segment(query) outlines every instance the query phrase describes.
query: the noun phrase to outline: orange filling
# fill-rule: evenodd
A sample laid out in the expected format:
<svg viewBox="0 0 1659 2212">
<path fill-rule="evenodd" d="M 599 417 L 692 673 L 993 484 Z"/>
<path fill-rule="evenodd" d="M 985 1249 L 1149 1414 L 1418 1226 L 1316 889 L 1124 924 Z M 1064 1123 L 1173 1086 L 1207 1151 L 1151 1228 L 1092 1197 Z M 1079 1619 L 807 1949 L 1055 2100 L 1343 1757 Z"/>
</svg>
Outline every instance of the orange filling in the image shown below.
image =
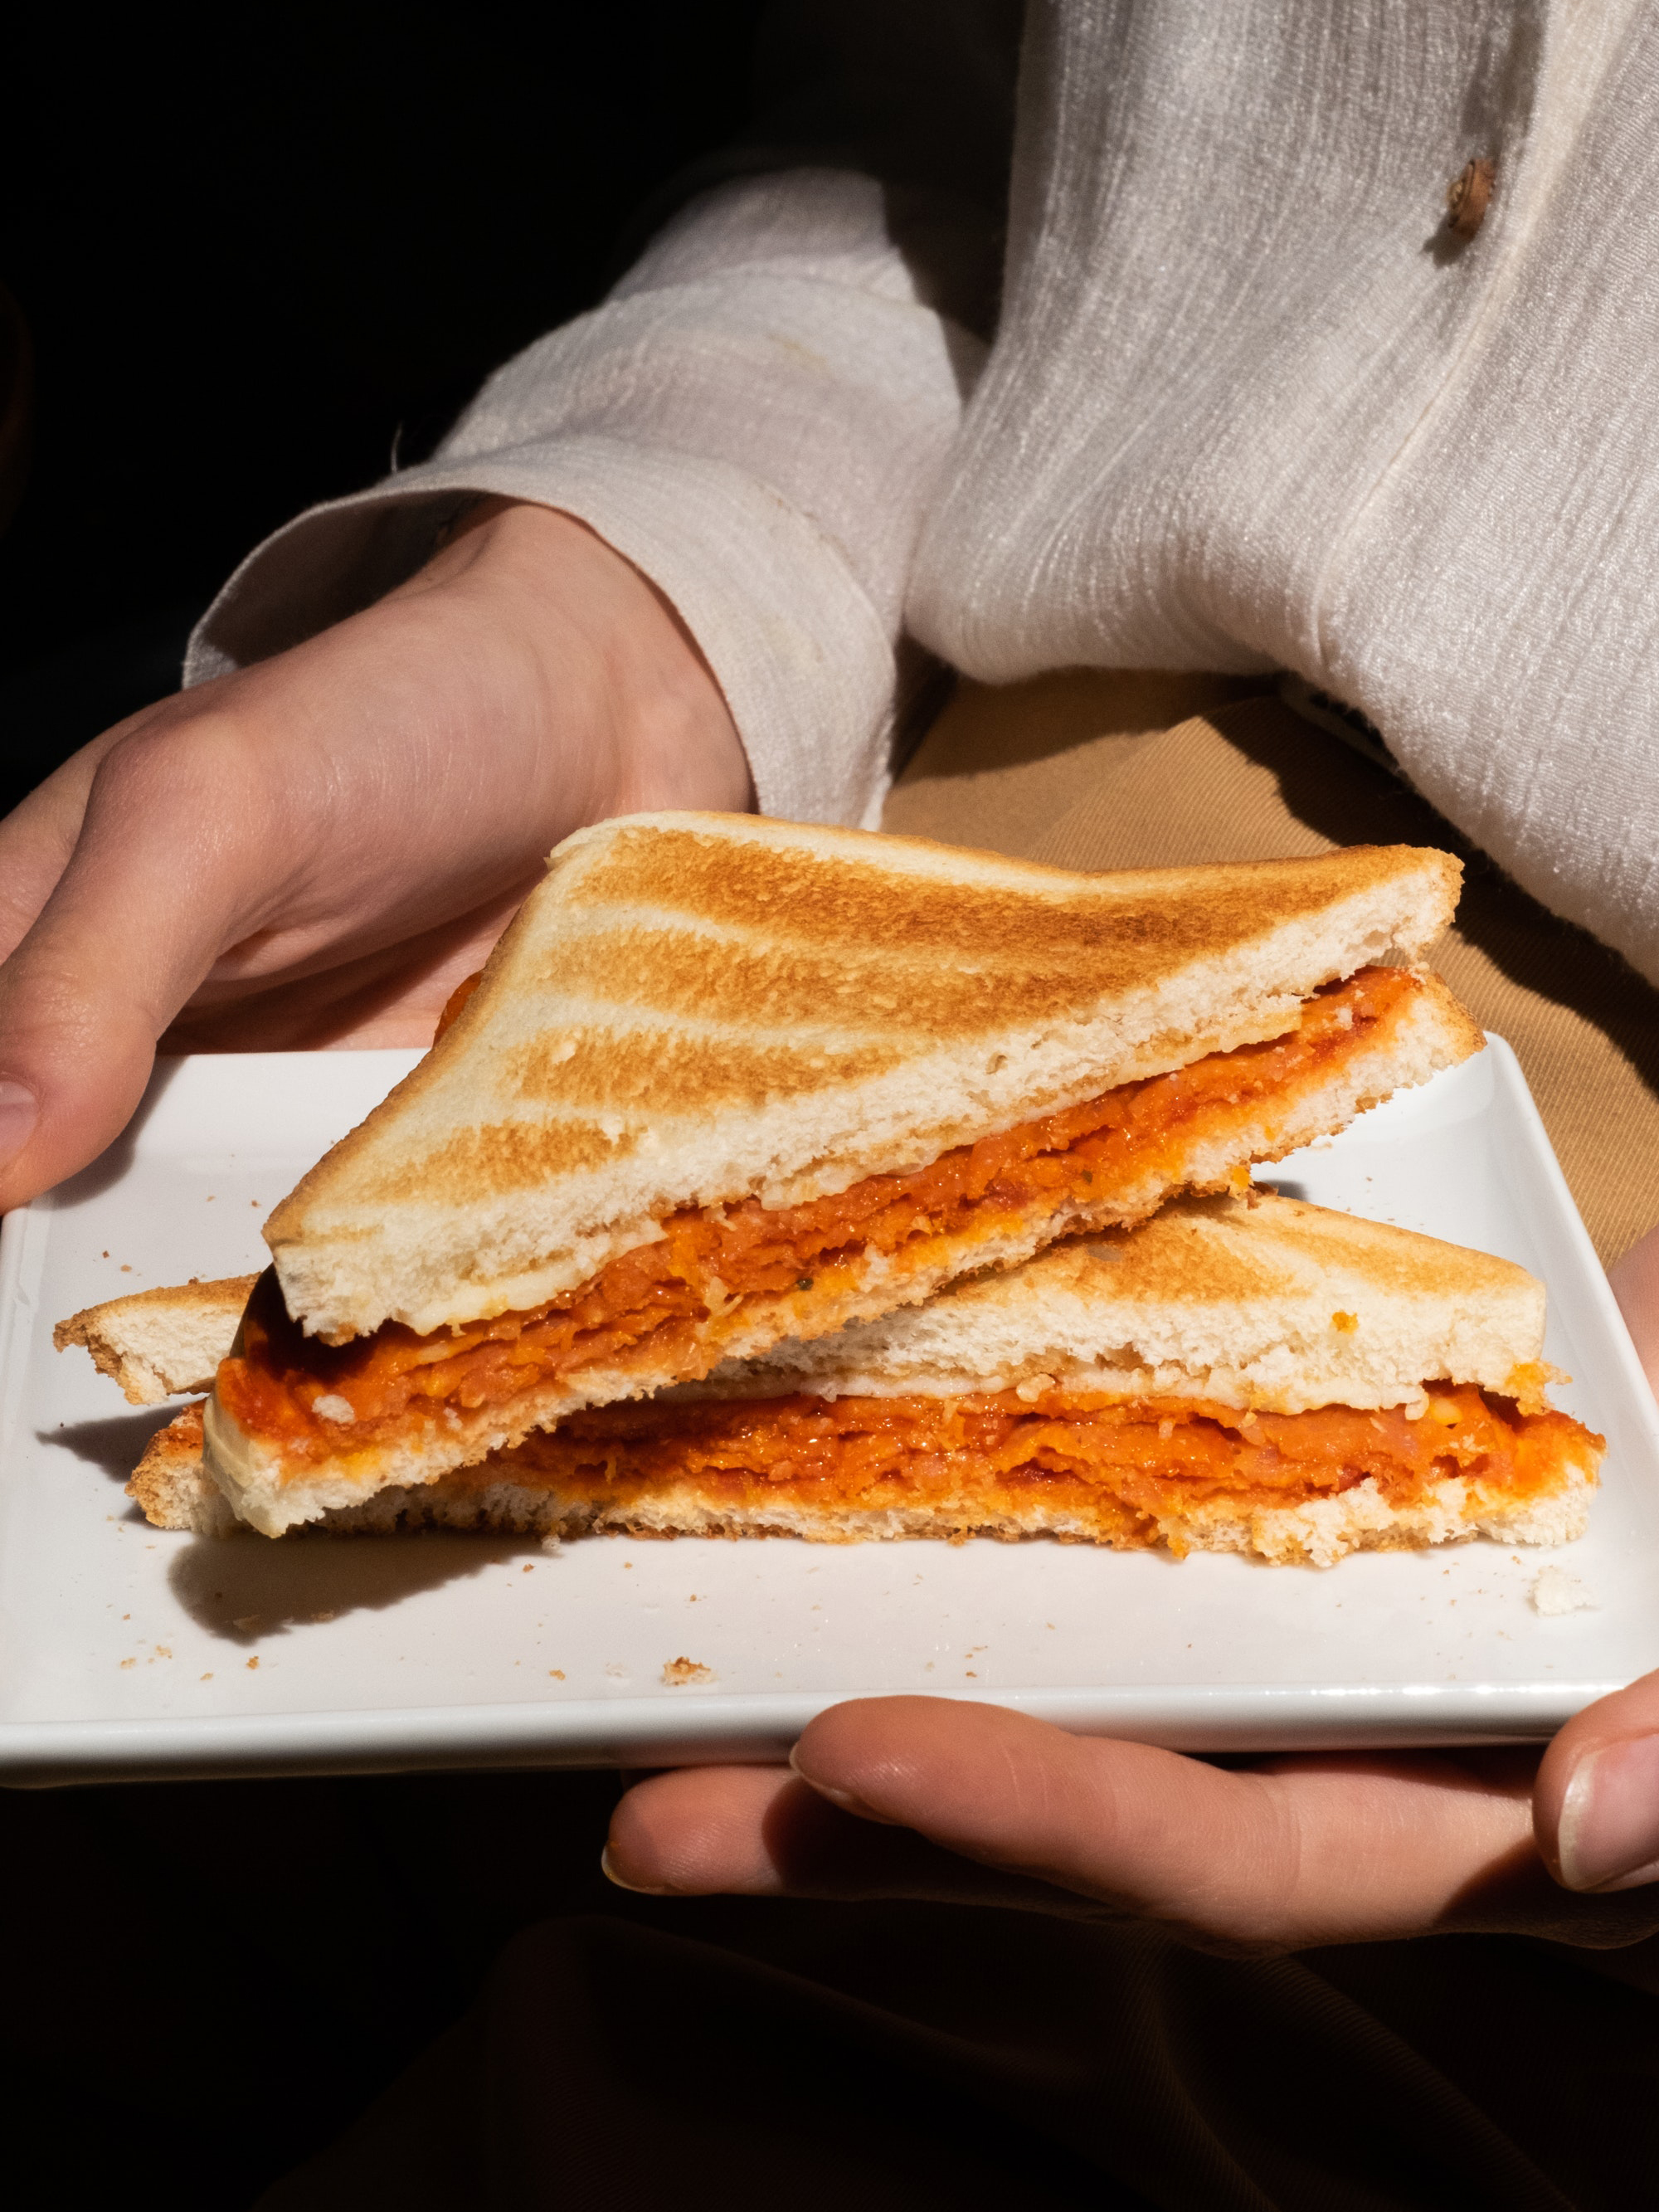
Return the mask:
<svg viewBox="0 0 1659 2212">
<path fill-rule="evenodd" d="M 1522 1413 L 1514 1401 L 1467 1385 L 1431 1382 L 1421 1417 L 1331 1406 L 1292 1414 L 1251 1413 L 1206 1401 L 1173 1398 L 1117 1401 L 1055 1389 L 1027 1404 L 1012 1391 L 947 1399 L 931 1396 L 628 1403 L 578 1413 L 510 1452 L 445 1478 L 450 1485 L 509 1480 L 613 1507 L 672 1488 L 715 1512 L 788 1508 L 860 1513 L 933 1508 L 971 1530 L 976 1518 L 1042 1505 L 1045 1520 L 1079 1522 L 1119 1543 L 1153 1544 L 1163 1524 L 1212 1503 L 1236 1510 L 1300 1505 L 1374 1479 L 1390 1506 L 1410 1506 L 1431 1484 L 1452 1474 L 1473 1477 L 1518 1498 L 1556 1490 L 1571 1466 L 1592 1466 L 1603 1441 L 1561 1413 Z"/>
<path fill-rule="evenodd" d="M 440 1041 L 453 1024 L 483 980 L 482 968 L 465 977 L 449 995 L 441 1010 L 434 1031 L 433 1041 L 434 1044 Z"/>
<path fill-rule="evenodd" d="M 281 1438 L 289 1457 L 319 1460 L 374 1441 L 380 1425 L 501 1404 L 590 1364 L 651 1364 L 659 1372 L 707 1371 L 742 1299 L 779 1297 L 792 1302 L 791 1328 L 811 1334 L 813 1319 L 857 1285 L 872 1253 L 904 1269 L 933 1259 L 941 1240 L 988 1238 L 1019 1217 L 1079 1206 L 1109 1220 L 1115 1200 L 1133 1209 L 1150 1180 L 1164 1189 L 1180 1183 L 1199 1145 L 1245 1133 L 1374 1042 L 1378 1027 L 1401 1018 L 1423 987 L 1407 970 L 1370 969 L 1313 995 L 1284 1036 L 1207 1057 L 953 1150 L 911 1173 L 870 1176 L 842 1192 L 788 1208 L 768 1209 L 753 1199 L 721 1209 L 684 1209 L 663 1220 L 664 1237 L 618 1256 L 586 1284 L 538 1307 L 422 1335 L 395 1322 L 338 1347 L 306 1338 L 288 1316 L 271 1273 L 262 1278 L 245 1318 L 241 1350 L 218 1370 L 216 1395 L 245 1432 Z M 351 1409 L 349 1429 L 313 1411 L 321 1396 L 343 1398 Z"/>
</svg>

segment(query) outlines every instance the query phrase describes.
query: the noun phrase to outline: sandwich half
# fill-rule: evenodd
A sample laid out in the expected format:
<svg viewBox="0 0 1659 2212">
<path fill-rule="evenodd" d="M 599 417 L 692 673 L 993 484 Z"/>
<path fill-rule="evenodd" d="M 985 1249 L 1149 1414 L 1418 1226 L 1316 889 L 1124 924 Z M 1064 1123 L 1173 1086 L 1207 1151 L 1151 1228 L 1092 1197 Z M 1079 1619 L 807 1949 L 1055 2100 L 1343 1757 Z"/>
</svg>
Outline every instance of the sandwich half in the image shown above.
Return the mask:
<svg viewBox="0 0 1659 2212">
<path fill-rule="evenodd" d="M 272 1255 L 205 1414 L 212 1471 L 241 1516 L 269 1533 L 479 1460 L 580 1409 L 695 1380 L 718 1365 L 920 1301 L 964 1271 L 1017 1263 L 1061 1233 L 1144 1218 L 1176 1189 L 1218 1188 L 1480 1048 L 1480 1034 L 1443 985 L 1415 965 L 1450 916 L 1461 871 L 1439 851 L 1362 848 L 1307 860 L 1088 877 L 905 841 L 741 817 L 665 814 L 602 824 L 565 842 L 429 1057 L 281 1204 L 265 1227 Z"/>
<path fill-rule="evenodd" d="M 1486 1534 L 1510 1543 L 1556 1543 L 1583 1533 L 1603 1441 L 1546 1401 L 1543 1285 L 1508 1261 L 1254 1190 L 1244 1198 L 1182 1199 L 1143 1225 L 1060 1243 L 1020 1267 L 957 1283 L 929 1302 L 811 1342 L 793 1341 L 651 1399 L 593 1408 L 424 1486 L 386 1487 L 320 1517 L 322 1528 L 357 1534 L 425 1527 L 503 1529 L 568 1537 L 598 1530 L 654 1536 L 792 1534 L 817 1540 L 1040 1536 L 1129 1548 L 1241 1551 L 1277 1564 L 1330 1565 L 1353 1549 L 1420 1547 Z M 224 1534 L 235 1515 L 204 1463 L 201 1407 L 193 1406 L 154 1439 L 129 1488 L 156 1525 Z"/>
</svg>

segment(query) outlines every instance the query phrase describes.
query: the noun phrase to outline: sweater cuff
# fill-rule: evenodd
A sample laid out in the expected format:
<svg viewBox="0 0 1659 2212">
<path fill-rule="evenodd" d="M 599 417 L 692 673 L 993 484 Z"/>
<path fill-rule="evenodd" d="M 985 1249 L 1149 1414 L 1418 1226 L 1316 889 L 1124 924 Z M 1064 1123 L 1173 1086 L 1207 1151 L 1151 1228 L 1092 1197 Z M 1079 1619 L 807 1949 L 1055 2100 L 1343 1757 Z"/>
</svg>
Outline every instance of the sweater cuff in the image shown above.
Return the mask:
<svg viewBox="0 0 1659 2212">
<path fill-rule="evenodd" d="M 580 520 L 651 580 L 677 609 L 720 682 L 748 757 L 761 812 L 799 821 L 876 825 L 889 778 L 895 658 L 878 616 L 840 550 L 772 488 L 728 463 L 601 435 L 577 434 L 411 468 L 368 491 L 313 508 L 271 536 L 240 566 L 196 629 L 185 661 L 186 687 L 270 657 L 373 604 L 424 565 L 442 529 L 478 495 L 497 495 L 545 505 Z"/>
</svg>

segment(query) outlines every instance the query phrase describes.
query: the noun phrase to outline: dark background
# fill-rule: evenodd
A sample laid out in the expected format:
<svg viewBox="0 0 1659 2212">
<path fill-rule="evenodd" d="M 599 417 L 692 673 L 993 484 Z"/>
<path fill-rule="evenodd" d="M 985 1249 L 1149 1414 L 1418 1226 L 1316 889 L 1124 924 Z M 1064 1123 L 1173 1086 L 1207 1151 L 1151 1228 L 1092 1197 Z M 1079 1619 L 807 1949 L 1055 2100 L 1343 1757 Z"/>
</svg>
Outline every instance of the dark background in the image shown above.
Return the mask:
<svg viewBox="0 0 1659 2212">
<path fill-rule="evenodd" d="M 239 7 L 210 19 L 166 10 L 98 16 L 61 5 L 8 31 L 0 151 L 0 276 L 26 314 L 34 352 L 33 448 L 25 494 L 0 542 L 0 811 L 100 728 L 174 687 L 186 631 L 231 567 L 270 529 L 307 504 L 378 478 L 399 432 L 402 460 L 421 458 L 492 365 L 598 297 L 685 167 L 742 125 L 757 0 L 643 0 L 613 7 L 404 4 Z M 13 1903 L 6 2016 L 0 2028 L 0 2117 L 9 2179 L 34 2203 L 161 2202 L 187 2212 L 233 2209 L 331 2135 L 460 2009 L 513 1926 L 555 1909 L 616 1905 L 595 1866 L 614 1777 L 551 1784 L 514 1777 L 3 1794 L 0 1879 Z M 535 1878 L 501 1881 L 495 1855 L 512 1832 Z"/>
<path fill-rule="evenodd" d="M 168 9 L 101 15 L 60 6 L 8 34 L 4 130 L 0 134 L 0 276 L 26 314 L 36 360 L 33 452 L 23 500 L 0 542 L 0 812 L 100 728 L 174 687 L 186 632 L 231 567 L 269 530 L 312 501 L 356 488 L 385 473 L 395 436 L 404 463 L 423 457 L 489 368 L 600 295 L 678 171 L 731 136 L 744 120 L 756 0 L 635 0 L 625 5 L 264 5 L 256 2 L 210 17 Z"/>
</svg>

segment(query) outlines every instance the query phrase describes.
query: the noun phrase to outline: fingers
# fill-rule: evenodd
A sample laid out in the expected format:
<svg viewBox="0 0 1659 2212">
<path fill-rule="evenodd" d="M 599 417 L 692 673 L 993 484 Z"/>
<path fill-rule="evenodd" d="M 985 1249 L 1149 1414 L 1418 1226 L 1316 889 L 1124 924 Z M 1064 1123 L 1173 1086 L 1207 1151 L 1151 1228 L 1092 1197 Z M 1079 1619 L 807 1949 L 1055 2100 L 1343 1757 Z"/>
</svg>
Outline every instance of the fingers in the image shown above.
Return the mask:
<svg viewBox="0 0 1659 2212">
<path fill-rule="evenodd" d="M 617 1886 L 654 1894 L 696 1895 L 718 1893 L 853 1899 L 902 1898 L 1063 1908 L 1067 1901 L 1020 1877 L 1002 1875 L 955 1856 L 908 1831 L 873 1823 L 839 1809 L 786 1767 L 699 1768 L 659 1774 L 632 1786 L 616 1808 L 602 1864 Z"/>
<path fill-rule="evenodd" d="M 738 1767 L 685 1770 L 653 1776 L 629 1787 L 614 1809 L 604 1857 L 605 1870 L 619 1886 L 653 1893 L 778 1893 L 783 1887 L 765 1840 L 765 1823 L 780 1797 L 792 1791 L 811 1796 L 785 1768 Z"/>
<path fill-rule="evenodd" d="M 1565 1727 L 1550 1745 L 1540 1770 L 1534 1805 L 1537 1842 L 1544 1860 L 1562 1886 L 1574 1891 L 1613 1895 L 1659 1883 L 1659 1674 L 1652 1674 L 1588 1707 Z M 1650 1892 L 1659 1922 L 1659 1888 Z"/>
<path fill-rule="evenodd" d="M 896 1698 L 848 1703 L 816 1719 L 795 1750 L 795 1773 L 841 1820 L 815 1813 L 775 1771 L 729 1770 L 658 1776 L 622 1801 L 612 1836 L 611 1863 L 626 1882 L 686 1893 L 922 1895 L 1100 1910 L 1150 1917 L 1217 1947 L 1271 1949 L 1405 1935 L 1439 1927 L 1533 1925 L 1534 1893 L 1551 1889 L 1531 1844 L 1528 1795 L 1532 1754 L 1498 1753 L 1468 1760 L 1421 1754 L 1388 1760 L 1340 1755 L 1275 1761 L 1234 1772 L 1139 1745 L 1075 1737 L 1018 1713 L 951 1701 Z"/>
<path fill-rule="evenodd" d="M 0 1206 L 18 1204 L 95 1157 L 119 1132 L 143 1092 L 158 1036 L 267 885 L 275 855 L 269 842 L 239 850 L 232 826 L 246 811 L 231 748 L 201 723 L 153 736 L 153 724 L 106 750 L 94 766 L 73 847 L 40 910 L 0 971 Z M 42 799 L 47 833 L 73 809 L 73 788 Z"/>
<path fill-rule="evenodd" d="M 32 792 L 0 823 L 0 961 L 9 956 L 37 917 L 57 884 L 75 848 L 97 766 L 111 748 L 150 718 L 156 710 L 151 708 L 117 726 L 77 751 Z"/>
<path fill-rule="evenodd" d="M 204 986 L 159 1041 L 161 1053 L 425 1048 L 432 1042 L 442 1012 L 459 983 L 481 969 L 501 933 L 538 878 L 528 876 L 501 898 L 462 917 L 381 950 L 257 991 L 225 995 L 223 987 Z"/>
<path fill-rule="evenodd" d="M 1466 1893 L 1528 1845 L 1527 1771 L 1486 1775 L 1455 1761 L 1424 1757 L 1392 1760 L 1338 1755 L 1266 1763 L 1246 1771 L 1228 1771 L 1146 1746 L 1078 1737 L 1000 1709 L 904 1699 L 838 1708 L 812 1723 L 796 1750 L 797 1771 L 844 1804 L 911 1824 L 947 1848 L 1217 1940 L 1271 1947 L 1404 1934 L 1444 1923 Z"/>
</svg>

